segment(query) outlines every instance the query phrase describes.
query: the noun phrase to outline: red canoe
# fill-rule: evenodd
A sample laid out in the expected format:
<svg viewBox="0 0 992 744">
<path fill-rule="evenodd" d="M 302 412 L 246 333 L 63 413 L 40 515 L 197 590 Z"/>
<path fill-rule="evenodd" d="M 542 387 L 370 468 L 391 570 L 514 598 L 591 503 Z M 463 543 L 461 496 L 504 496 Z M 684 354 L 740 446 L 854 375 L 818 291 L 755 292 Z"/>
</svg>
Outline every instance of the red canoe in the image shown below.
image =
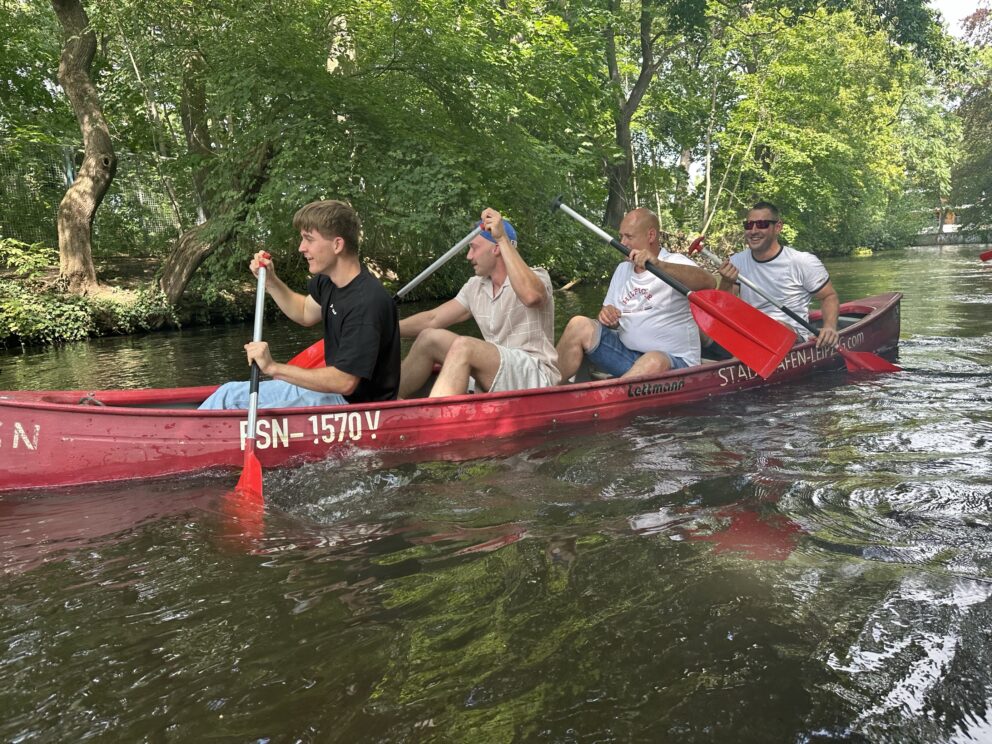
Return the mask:
<svg viewBox="0 0 992 744">
<path fill-rule="evenodd" d="M 256 451 L 264 468 L 348 455 L 358 449 L 446 457 L 463 445 L 464 452 L 481 443 L 492 453 L 495 441 L 512 444 L 523 435 L 545 436 L 570 425 L 615 420 L 753 387 L 803 378 L 815 370 L 845 366 L 837 352 L 825 354 L 809 342 L 792 349 L 767 382 L 736 360 L 714 362 L 653 377 L 594 381 L 543 389 L 388 402 L 331 408 L 267 409 L 259 413 Z M 0 491 L 153 477 L 217 467 L 241 468 L 244 458 L 245 415 L 243 411 L 198 411 L 194 409 L 216 386 L 190 388 L 98 391 L 0 391 Z M 841 305 L 842 344 L 850 350 L 884 353 L 894 351 L 899 343 L 901 293 L 886 293 Z"/>
</svg>

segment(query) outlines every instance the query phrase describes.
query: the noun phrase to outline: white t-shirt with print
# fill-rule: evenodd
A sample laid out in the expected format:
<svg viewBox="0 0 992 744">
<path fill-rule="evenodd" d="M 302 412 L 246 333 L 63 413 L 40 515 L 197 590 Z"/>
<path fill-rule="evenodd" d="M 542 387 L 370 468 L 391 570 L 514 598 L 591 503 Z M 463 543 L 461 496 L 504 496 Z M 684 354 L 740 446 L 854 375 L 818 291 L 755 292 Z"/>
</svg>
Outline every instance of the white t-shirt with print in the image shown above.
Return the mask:
<svg viewBox="0 0 992 744">
<path fill-rule="evenodd" d="M 621 313 L 619 332 L 621 342 L 629 349 L 640 352 L 661 351 L 683 359 L 688 365 L 698 365 L 700 361 L 700 340 L 698 327 L 693 319 L 687 298 L 653 275 L 650 271 L 636 272 L 632 263 L 626 261 L 617 265 L 603 304 L 615 306 Z M 661 249 L 659 256 L 660 261 L 696 266 L 688 257 Z"/>
</svg>

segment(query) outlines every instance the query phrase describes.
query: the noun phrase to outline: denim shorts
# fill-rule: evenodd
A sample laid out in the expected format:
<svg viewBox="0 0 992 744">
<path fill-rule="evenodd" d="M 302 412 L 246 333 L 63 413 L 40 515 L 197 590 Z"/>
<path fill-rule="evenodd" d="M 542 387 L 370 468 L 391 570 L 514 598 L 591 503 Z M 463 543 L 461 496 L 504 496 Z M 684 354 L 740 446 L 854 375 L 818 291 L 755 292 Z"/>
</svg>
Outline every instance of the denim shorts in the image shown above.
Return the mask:
<svg viewBox="0 0 992 744">
<path fill-rule="evenodd" d="M 323 393 L 303 388 L 281 380 L 262 380 L 259 386 L 258 409 L 273 408 L 346 405 L 347 401 L 341 395 L 330 393 Z M 248 381 L 235 381 L 223 384 L 200 405 L 199 410 L 245 409 L 249 408 L 250 386 Z"/>
<path fill-rule="evenodd" d="M 586 357 L 590 363 L 600 370 L 615 377 L 625 374 L 644 353 L 628 349 L 621 341 L 618 332 L 598 324 L 599 336 L 592 349 L 586 352 Z M 689 366 L 683 359 L 664 352 L 659 352 L 668 355 L 672 369 L 683 369 Z"/>
</svg>

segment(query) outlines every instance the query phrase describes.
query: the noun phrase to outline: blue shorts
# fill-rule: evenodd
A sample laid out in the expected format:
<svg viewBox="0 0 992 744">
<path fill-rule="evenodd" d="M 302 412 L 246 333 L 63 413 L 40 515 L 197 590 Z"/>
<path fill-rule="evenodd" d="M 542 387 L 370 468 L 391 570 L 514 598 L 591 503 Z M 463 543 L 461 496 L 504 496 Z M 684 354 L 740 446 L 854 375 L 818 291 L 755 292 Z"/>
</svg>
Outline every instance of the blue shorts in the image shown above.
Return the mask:
<svg viewBox="0 0 992 744">
<path fill-rule="evenodd" d="M 615 377 L 624 375 L 644 353 L 629 349 L 621 342 L 617 331 L 598 324 L 599 336 L 595 341 L 593 348 L 586 352 L 586 357 L 590 363 L 600 370 Z M 669 359 L 672 369 L 683 369 L 689 366 L 683 359 L 664 352 L 658 352 L 666 355 Z"/>
<path fill-rule="evenodd" d="M 258 408 L 275 408 L 344 405 L 348 402 L 341 395 L 330 393 L 322 393 L 297 386 L 281 380 L 264 380 L 259 383 Z M 249 404 L 249 381 L 236 381 L 223 384 L 200 405 L 199 410 L 247 409 Z"/>
</svg>

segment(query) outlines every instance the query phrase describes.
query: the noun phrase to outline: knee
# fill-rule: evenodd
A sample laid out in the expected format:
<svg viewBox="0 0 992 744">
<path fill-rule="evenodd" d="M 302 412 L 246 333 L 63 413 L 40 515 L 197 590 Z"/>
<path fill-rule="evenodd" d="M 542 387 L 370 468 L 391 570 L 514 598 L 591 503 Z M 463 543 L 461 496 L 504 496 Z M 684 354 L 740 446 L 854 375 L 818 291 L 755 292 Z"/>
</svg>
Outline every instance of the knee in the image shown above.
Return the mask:
<svg viewBox="0 0 992 744">
<path fill-rule="evenodd" d="M 574 316 L 568 322 L 562 336 L 562 341 L 568 343 L 575 343 L 581 345 L 583 349 L 588 349 L 592 340 L 597 321 L 584 316 Z"/>
<path fill-rule="evenodd" d="M 463 362 L 470 360 L 473 339 L 463 336 L 459 336 L 452 341 L 445 357 L 445 362 Z"/>
<path fill-rule="evenodd" d="M 659 374 L 668 371 L 671 366 L 670 360 L 667 354 L 661 352 L 651 351 L 642 355 L 638 361 L 638 370 L 640 374 Z"/>
</svg>

